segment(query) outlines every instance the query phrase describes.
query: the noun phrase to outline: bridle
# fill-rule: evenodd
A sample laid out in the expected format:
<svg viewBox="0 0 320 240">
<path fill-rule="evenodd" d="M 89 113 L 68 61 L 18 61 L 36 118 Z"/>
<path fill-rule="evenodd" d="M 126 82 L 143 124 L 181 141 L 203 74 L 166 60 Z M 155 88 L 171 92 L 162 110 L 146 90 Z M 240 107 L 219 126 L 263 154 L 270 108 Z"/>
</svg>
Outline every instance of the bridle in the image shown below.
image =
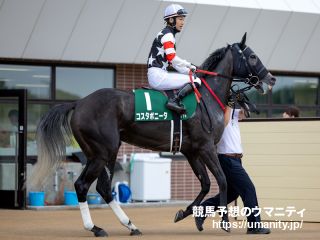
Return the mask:
<svg viewBox="0 0 320 240">
<path fill-rule="evenodd" d="M 231 45 L 231 49 L 232 47 L 240 56 L 240 61 L 238 61 L 237 66 L 238 69 L 240 72 L 243 65 L 245 70 L 245 75 L 247 75 L 247 77 L 235 77 L 233 78 L 233 82 L 242 82 L 250 86 L 243 88 L 243 91 L 247 91 L 254 87 L 258 89 L 260 87 L 261 79 L 265 77 L 267 75 L 268 71 L 263 65 L 260 60 L 257 59 L 256 68 L 257 69 L 252 69 L 251 65 L 248 64 L 248 58 L 252 57 L 253 51 L 247 46 L 242 50 L 239 45 L 238 43 Z M 235 63 L 234 61 L 234 65 L 235 67 Z"/>
<path fill-rule="evenodd" d="M 233 82 L 241 82 L 249 85 L 242 88 L 234 89 L 234 85 L 230 87 L 231 94 L 234 99 L 239 99 L 239 95 L 243 99 L 247 99 L 246 103 L 249 103 L 248 97 L 244 93 L 254 87 L 258 89 L 262 87 L 260 86 L 261 80 L 259 79 L 266 76 L 268 72 L 267 70 L 259 60 L 256 65 L 257 71 L 253 70 L 248 63 L 248 57 L 250 57 L 253 52 L 250 48 L 246 46 L 243 50 L 240 48 L 239 43 L 235 43 L 235 44 L 227 46 L 227 50 L 230 49 L 240 55 L 239 57 L 240 61 L 235 62 L 235 57 L 233 66 L 237 68 L 237 72 L 241 72 L 242 65 L 244 68 L 246 77 L 238 76 L 230 76 L 226 75 L 216 72 L 199 69 L 196 69 L 195 73 L 190 72 L 190 81 L 193 82 L 192 77 L 193 74 L 195 79 L 197 73 L 201 73 L 205 75 L 208 75 L 220 77 L 231 80 Z M 216 100 L 222 109 L 222 110 L 226 110 L 224 106 L 220 100 L 207 83 L 205 79 L 201 77 L 201 80 L 210 93 Z M 200 98 L 200 94 L 197 90 L 195 95 L 198 95 L 198 99 Z M 251 50 L 251 52 L 247 51 Z"/>
<path fill-rule="evenodd" d="M 255 72 L 248 63 L 248 57 L 253 53 L 252 51 L 246 54 L 246 51 L 252 50 L 250 48 L 246 46 L 243 50 L 240 48 L 238 43 L 234 43 L 236 44 L 226 46 L 228 50 L 229 49 L 236 51 L 240 56 L 239 57 L 240 61 L 237 62 L 237 66 L 236 66 L 240 71 L 242 67 L 242 65 L 244 66 L 247 77 L 235 76 L 230 76 L 218 73 L 218 72 L 209 71 L 200 69 L 198 69 L 194 72 L 199 73 L 201 73 L 205 75 L 218 76 L 226 79 L 230 79 L 233 82 L 242 82 L 248 85 L 250 85 L 242 89 L 246 91 L 250 90 L 253 87 L 259 87 L 261 81 L 260 79 L 266 76 L 268 72 L 266 68 L 263 66 L 261 62 L 258 63 L 260 68 L 255 74 Z M 234 66 L 236 65 L 234 61 Z"/>
</svg>

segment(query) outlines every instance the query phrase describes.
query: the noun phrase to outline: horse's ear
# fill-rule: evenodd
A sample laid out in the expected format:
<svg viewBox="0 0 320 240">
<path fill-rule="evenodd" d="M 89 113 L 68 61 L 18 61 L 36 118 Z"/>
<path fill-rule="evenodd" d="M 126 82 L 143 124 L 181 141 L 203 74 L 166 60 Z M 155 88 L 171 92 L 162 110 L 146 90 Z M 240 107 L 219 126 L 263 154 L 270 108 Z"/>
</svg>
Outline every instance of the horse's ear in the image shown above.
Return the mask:
<svg viewBox="0 0 320 240">
<path fill-rule="evenodd" d="M 240 48 L 243 49 L 245 48 L 246 44 L 245 45 L 246 41 L 246 38 L 247 32 L 245 32 L 240 42 Z"/>
</svg>

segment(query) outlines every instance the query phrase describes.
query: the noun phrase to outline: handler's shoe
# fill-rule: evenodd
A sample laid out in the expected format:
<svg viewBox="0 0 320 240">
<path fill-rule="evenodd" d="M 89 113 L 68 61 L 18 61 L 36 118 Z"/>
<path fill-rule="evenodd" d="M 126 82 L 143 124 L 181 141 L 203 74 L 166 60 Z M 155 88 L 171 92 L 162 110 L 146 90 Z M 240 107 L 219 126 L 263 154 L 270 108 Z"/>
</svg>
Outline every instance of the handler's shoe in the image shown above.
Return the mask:
<svg viewBox="0 0 320 240">
<path fill-rule="evenodd" d="M 272 231 L 268 228 L 254 228 L 252 229 L 247 229 L 247 234 L 270 234 L 271 232 Z"/>
<path fill-rule="evenodd" d="M 203 224 L 205 220 L 205 217 L 195 217 L 195 223 L 198 230 L 199 231 L 203 231 Z"/>
</svg>

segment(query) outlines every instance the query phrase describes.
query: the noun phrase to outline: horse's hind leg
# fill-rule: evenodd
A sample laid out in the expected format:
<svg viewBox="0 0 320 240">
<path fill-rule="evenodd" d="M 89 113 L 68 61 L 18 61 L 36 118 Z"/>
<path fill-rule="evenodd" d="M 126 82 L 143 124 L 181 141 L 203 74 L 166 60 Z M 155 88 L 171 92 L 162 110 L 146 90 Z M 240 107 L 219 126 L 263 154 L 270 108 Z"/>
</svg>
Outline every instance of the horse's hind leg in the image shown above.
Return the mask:
<svg viewBox="0 0 320 240">
<path fill-rule="evenodd" d="M 103 171 L 99 175 L 96 188 L 99 193 L 117 216 L 121 224 L 128 228 L 130 231 L 130 235 L 140 235 L 141 233 L 137 228 L 130 220 L 123 210 L 121 208 L 117 202 L 112 198 L 112 194 L 111 185 L 113 174 L 115 160 L 115 158 L 110 167 L 107 165 Z M 116 154 L 115 157 L 116 159 Z"/>
<path fill-rule="evenodd" d="M 86 199 L 87 193 L 93 181 L 97 178 L 99 174 L 102 170 L 104 166 L 104 161 L 96 159 L 92 160 L 88 161 L 86 166 L 75 183 L 75 188 L 79 202 L 79 205 L 82 218 L 84 226 L 85 229 L 90 231 L 94 233 L 95 236 L 99 237 L 103 237 L 107 236 L 107 233 L 102 229 L 94 225 L 92 221 L 87 201 Z"/>
</svg>

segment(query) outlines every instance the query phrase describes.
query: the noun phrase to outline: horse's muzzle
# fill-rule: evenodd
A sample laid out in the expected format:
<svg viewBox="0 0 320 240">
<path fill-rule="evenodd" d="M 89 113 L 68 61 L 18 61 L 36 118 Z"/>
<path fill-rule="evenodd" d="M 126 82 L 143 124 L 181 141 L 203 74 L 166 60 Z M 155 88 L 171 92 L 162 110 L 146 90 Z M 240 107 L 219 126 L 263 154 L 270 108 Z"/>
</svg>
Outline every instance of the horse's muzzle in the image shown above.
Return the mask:
<svg viewBox="0 0 320 240">
<path fill-rule="evenodd" d="M 266 94 L 266 92 L 272 90 L 273 86 L 275 85 L 276 79 L 270 72 L 262 79 L 262 83 L 263 81 L 268 87 L 268 89 L 264 89 L 263 86 L 260 85 L 260 86 L 263 90 L 263 94 Z"/>
</svg>

